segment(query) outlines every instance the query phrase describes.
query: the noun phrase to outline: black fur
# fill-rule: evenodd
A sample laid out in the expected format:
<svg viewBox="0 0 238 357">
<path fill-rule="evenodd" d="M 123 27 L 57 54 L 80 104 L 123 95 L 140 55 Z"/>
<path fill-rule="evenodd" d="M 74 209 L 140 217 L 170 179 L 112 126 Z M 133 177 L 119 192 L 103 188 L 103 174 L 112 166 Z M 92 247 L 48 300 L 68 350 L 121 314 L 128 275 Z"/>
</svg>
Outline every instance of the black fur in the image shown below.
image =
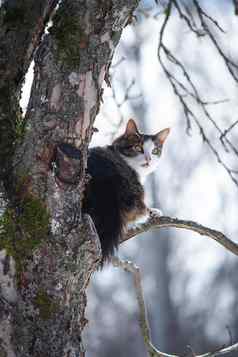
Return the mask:
<svg viewBox="0 0 238 357">
<path fill-rule="evenodd" d="M 83 206 L 83 210 L 91 216 L 93 220 L 100 238 L 102 250 L 103 260 L 105 260 L 112 255 L 118 246 L 125 222 L 125 215 L 136 207 L 140 207 L 143 203 L 143 199 L 144 191 L 142 186 L 139 181 L 137 174 L 123 159 L 114 146 L 100 147 L 90 149 L 88 159 L 88 172 L 91 178 L 86 188 Z"/>
</svg>

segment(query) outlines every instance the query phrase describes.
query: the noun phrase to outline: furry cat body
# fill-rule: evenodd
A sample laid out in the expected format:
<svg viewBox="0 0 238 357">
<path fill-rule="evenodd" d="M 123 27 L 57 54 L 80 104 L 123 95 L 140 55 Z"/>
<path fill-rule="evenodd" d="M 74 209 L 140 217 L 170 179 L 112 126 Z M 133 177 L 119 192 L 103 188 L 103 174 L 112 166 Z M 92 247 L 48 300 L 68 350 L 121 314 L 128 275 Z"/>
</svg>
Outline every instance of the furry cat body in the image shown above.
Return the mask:
<svg viewBox="0 0 238 357">
<path fill-rule="evenodd" d="M 164 142 L 170 129 L 166 129 L 155 135 L 146 135 L 140 134 L 134 121 L 129 119 L 125 133 L 114 141 L 111 146 L 93 148 L 89 150 L 88 163 L 88 172 L 91 177 L 85 191 L 85 197 L 83 203 L 83 210 L 91 216 L 93 220 L 101 242 L 103 260 L 105 260 L 113 254 L 119 243 L 121 237 L 125 230 L 127 225 L 141 217 L 148 215 L 149 210 L 144 203 L 144 189 L 142 184 L 146 176 L 155 170 L 158 165 L 158 155 L 151 153 L 155 152 L 160 153 Z"/>
<path fill-rule="evenodd" d="M 111 146 L 104 148 L 98 147 L 90 150 L 88 160 L 88 171 L 91 177 L 89 184 L 86 190 L 84 209 L 91 216 L 93 220 L 100 238 L 103 257 L 104 259 L 113 254 L 114 250 L 118 246 L 121 235 L 126 225 L 127 220 L 126 216 L 135 211 L 136 206 L 138 211 L 145 211 L 146 208 L 143 202 L 144 196 L 144 190 L 135 171 L 130 167 L 116 150 Z"/>
</svg>

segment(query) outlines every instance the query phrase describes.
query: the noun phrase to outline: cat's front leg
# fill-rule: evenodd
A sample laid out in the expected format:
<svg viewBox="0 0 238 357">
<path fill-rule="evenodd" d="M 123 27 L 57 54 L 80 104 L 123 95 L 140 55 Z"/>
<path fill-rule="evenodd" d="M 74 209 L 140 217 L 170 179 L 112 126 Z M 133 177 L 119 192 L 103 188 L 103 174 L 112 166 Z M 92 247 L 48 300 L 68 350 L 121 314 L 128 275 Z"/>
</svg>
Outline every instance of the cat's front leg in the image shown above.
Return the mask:
<svg viewBox="0 0 238 357">
<path fill-rule="evenodd" d="M 152 218 L 154 218 L 159 217 L 163 215 L 162 211 L 156 208 L 146 208 L 144 214 L 140 215 L 137 216 L 133 222 L 129 222 L 127 225 L 127 229 L 132 229 L 139 225 L 141 225 L 145 223 L 151 219 Z"/>
<path fill-rule="evenodd" d="M 142 216 L 137 217 L 134 223 L 137 224 L 141 224 L 145 223 L 150 219 L 153 217 L 159 217 L 163 215 L 162 211 L 156 208 L 146 208 L 146 210 L 145 214 L 141 215 Z"/>
</svg>

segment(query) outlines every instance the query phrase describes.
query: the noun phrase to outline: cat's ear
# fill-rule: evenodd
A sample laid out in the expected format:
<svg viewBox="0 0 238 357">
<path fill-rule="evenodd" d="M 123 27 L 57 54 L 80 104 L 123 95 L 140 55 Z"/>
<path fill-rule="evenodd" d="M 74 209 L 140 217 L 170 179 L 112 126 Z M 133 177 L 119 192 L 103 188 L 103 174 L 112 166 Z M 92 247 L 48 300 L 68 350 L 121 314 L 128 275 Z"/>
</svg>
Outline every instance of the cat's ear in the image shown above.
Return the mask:
<svg viewBox="0 0 238 357">
<path fill-rule="evenodd" d="M 154 135 L 154 141 L 159 144 L 162 145 L 164 144 L 164 142 L 166 139 L 170 131 L 170 128 L 166 128 Z"/>
<path fill-rule="evenodd" d="M 124 135 L 129 136 L 129 135 L 133 135 L 137 134 L 138 136 L 139 132 L 137 126 L 134 120 L 133 119 L 129 119 L 129 121 L 128 121 Z"/>
</svg>

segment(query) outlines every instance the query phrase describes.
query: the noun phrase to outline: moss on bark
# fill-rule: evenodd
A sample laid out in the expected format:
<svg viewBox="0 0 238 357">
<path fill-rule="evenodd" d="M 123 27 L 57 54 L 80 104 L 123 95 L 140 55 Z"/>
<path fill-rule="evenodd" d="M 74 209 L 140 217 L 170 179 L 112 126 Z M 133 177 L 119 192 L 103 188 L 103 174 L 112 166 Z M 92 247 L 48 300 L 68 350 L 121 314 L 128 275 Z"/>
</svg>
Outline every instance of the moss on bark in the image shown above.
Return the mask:
<svg viewBox="0 0 238 357">
<path fill-rule="evenodd" d="M 59 61 L 70 68 L 74 69 L 80 66 L 80 57 L 83 57 L 83 51 L 88 47 L 89 39 L 88 35 L 85 32 L 85 26 L 81 23 L 79 21 L 78 17 L 77 4 L 73 4 L 67 3 L 62 3 L 55 15 L 53 21 L 53 27 L 49 31 L 56 41 L 57 47 L 57 54 Z"/>
<path fill-rule="evenodd" d="M 53 302 L 53 298 L 49 296 L 46 292 L 41 289 L 42 290 L 39 290 L 35 298 L 34 303 L 34 304 L 39 310 L 40 317 L 44 320 L 47 320 L 53 317 L 58 310 L 58 305 L 54 300 Z"/>
<path fill-rule="evenodd" d="M 29 194 L 17 204 L 17 208 L 8 207 L 0 218 L 0 250 L 5 249 L 8 255 L 12 256 L 16 262 L 17 276 L 18 278 L 24 268 L 25 260 L 31 256 L 34 249 L 36 249 L 44 240 L 47 236 L 49 231 L 49 215 L 45 206 L 39 199 Z"/>
</svg>

